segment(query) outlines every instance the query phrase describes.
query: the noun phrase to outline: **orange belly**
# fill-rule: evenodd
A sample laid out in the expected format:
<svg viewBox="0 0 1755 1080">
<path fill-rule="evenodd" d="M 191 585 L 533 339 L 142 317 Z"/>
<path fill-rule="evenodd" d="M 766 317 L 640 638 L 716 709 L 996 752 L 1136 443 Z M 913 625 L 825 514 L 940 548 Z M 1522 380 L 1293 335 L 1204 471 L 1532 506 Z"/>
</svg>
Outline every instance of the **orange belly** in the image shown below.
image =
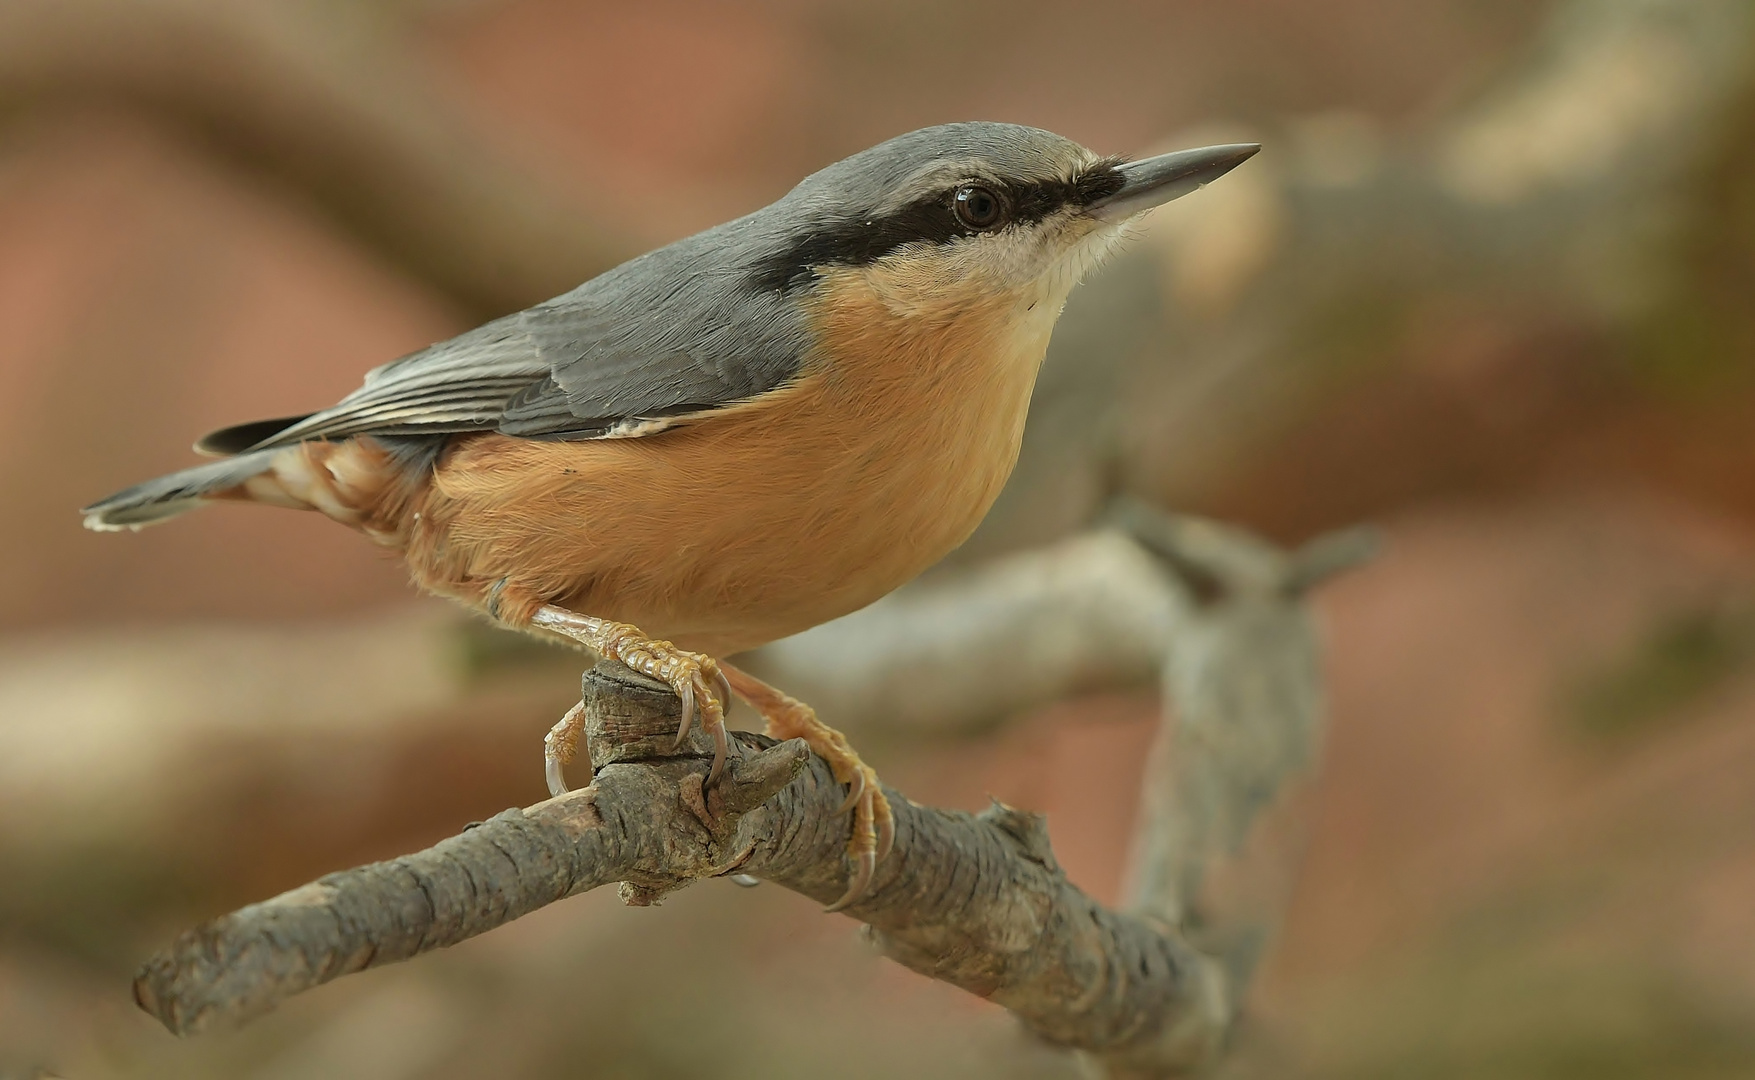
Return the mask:
<svg viewBox="0 0 1755 1080">
<path fill-rule="evenodd" d="M 641 438 L 544 443 L 489 434 L 461 439 L 441 460 L 429 484 L 409 501 L 394 529 L 419 584 L 482 607 L 492 586 L 499 616 L 518 624 L 541 602 L 629 623 L 688 648 L 721 656 L 757 646 L 854 611 L 910 580 L 967 538 L 991 506 L 1015 463 L 1034 381 L 1054 318 L 1030 297 L 990 296 L 959 305 L 948 322 L 897 318 L 864 279 L 852 275 L 826 285 L 819 334 L 828 358 L 790 387 Z"/>
<path fill-rule="evenodd" d="M 716 656 L 745 650 L 856 610 L 911 579 L 966 538 L 995 499 L 1015 459 L 1025 401 L 1016 404 L 1014 423 L 966 416 L 943 430 L 937 447 L 923 447 L 918 430 L 860 439 L 835 426 L 819 377 L 726 415 L 645 438 L 580 442 L 535 442 L 488 434 L 463 440 L 447 454 L 405 525 L 405 553 L 421 585 L 478 605 L 497 581 L 501 615 L 517 623 L 529 615 L 516 607 L 548 602 L 591 615 L 634 623 L 649 633 Z M 981 419 L 996 428 L 973 440 L 964 437 Z"/>
</svg>

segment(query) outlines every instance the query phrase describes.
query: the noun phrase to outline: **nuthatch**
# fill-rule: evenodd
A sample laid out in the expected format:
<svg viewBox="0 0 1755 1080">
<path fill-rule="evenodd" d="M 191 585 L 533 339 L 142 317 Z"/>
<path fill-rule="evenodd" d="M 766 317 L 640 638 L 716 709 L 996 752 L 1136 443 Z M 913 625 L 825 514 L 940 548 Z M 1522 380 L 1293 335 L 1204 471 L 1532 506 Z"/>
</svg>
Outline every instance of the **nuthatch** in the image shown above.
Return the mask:
<svg viewBox="0 0 1755 1080">
<path fill-rule="evenodd" d="M 224 459 L 147 481 L 84 509 L 89 529 L 140 528 L 217 499 L 317 510 L 403 555 L 419 587 L 457 600 L 509 626 L 563 635 L 677 690 L 685 735 L 697 716 L 717 747 L 708 783 L 718 778 L 727 750 L 722 713 L 733 690 L 764 715 L 770 735 L 805 738 L 850 788 L 852 881 L 836 909 L 861 897 L 891 840 L 890 811 L 873 771 L 807 707 L 714 657 L 740 652 L 857 610 L 908 581 L 962 542 L 986 513 L 1013 468 L 1037 371 L 1068 292 L 1116 243 L 1127 220 L 1224 174 L 1257 151 L 1257 145 L 1214 146 L 1124 163 L 1043 130 L 991 122 L 930 127 L 898 137 L 816 172 L 771 206 L 632 260 L 554 299 L 381 366 L 335 406 L 303 416 L 243 424 L 208 434 L 195 448 Z M 550 733 L 549 784 L 558 793 L 580 729 L 577 708 Z"/>
</svg>

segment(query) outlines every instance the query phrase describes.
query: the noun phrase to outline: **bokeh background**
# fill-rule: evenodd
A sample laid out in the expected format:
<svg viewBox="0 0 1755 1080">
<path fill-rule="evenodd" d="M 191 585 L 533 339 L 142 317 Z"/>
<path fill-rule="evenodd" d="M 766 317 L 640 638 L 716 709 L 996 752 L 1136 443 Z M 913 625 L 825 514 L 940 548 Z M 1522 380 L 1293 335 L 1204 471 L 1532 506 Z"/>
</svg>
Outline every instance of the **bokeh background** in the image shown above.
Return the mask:
<svg viewBox="0 0 1755 1080">
<path fill-rule="evenodd" d="M 1318 597 L 1329 644 L 1331 726 L 1304 874 L 1230 1069 L 1246 1077 L 1755 1077 L 1755 10 L 1743 0 L 1160 0 L 1156 3 L 494 0 L 0 0 L 0 1077 L 1073 1077 L 1072 1060 L 1026 1042 L 1000 1011 L 879 960 L 842 920 L 775 888 L 696 887 L 650 911 L 587 895 L 448 952 L 325 987 L 240 1032 L 175 1042 L 130 1003 L 132 968 L 181 927 L 343 866 L 410 850 L 543 792 L 536 744 L 576 691 L 577 659 L 516 646 L 408 589 L 397 565 L 315 516 L 224 506 L 133 537 L 82 533 L 74 508 L 129 482 L 188 463 L 191 437 L 221 424 L 322 406 L 353 387 L 363 369 L 564 289 L 620 259 L 770 201 L 808 171 L 904 129 L 967 117 L 1036 123 L 1111 153 L 1257 138 L 1267 149 L 1227 180 L 1158 214 L 1140 241 L 1076 295 L 1058 333 L 1015 484 L 954 564 L 966 566 L 1078 532 L 1120 491 L 1240 523 L 1285 543 L 1363 520 L 1385 527 L 1387 555 Z M 1100 897 L 1119 895 L 1141 756 L 1157 718 L 1150 687 L 1120 687 L 934 737 L 853 733 L 887 779 L 920 801 L 978 809 L 989 795 L 1045 812 L 1068 872 Z"/>
</svg>

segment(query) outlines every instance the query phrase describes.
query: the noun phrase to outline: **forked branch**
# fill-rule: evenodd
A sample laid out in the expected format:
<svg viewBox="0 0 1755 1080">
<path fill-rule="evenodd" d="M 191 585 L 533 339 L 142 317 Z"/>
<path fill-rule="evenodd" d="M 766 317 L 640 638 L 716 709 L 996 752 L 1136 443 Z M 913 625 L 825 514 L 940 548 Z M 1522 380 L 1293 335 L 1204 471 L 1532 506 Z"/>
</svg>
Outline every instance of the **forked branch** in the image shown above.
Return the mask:
<svg viewBox="0 0 1755 1080">
<path fill-rule="evenodd" d="M 897 839 L 864 898 L 847 909 L 885 954 L 912 969 L 1003 1004 L 1045 1041 L 1089 1052 L 1113 1076 L 1176 1076 L 1212 1060 L 1232 1024 L 1253 961 L 1284 897 L 1245 896 L 1237 918 L 1209 901 L 1212 880 L 1240 862 L 1296 860 L 1280 843 L 1261 845 L 1256 819 L 1272 820 L 1281 787 L 1307 770 L 1314 746 L 1318 693 L 1313 641 L 1299 596 L 1314 575 L 1309 564 L 1218 526 L 1137 514 L 1127 523 L 1171 571 L 1157 578 L 1178 613 L 1168 685 L 1179 713 L 1148 777 L 1148 818 L 1142 825 L 1135 914 L 1109 910 L 1068 881 L 1051 851 L 1042 817 L 996 804 L 980 814 L 920 807 L 892 790 Z M 617 881 L 630 904 L 645 904 L 704 877 L 746 873 L 828 903 L 845 889 L 849 819 L 837 812 L 844 790 L 803 744 L 739 732 L 724 781 L 703 789 L 712 744 L 698 731 L 673 750 L 679 703 L 667 689 L 602 665 L 585 676 L 586 732 L 596 773 L 591 786 L 522 810 L 508 810 L 420 853 L 335 874 L 189 931 L 144 967 L 134 986 L 140 1005 L 180 1035 L 262 1013 L 285 998 L 345 974 L 453 944 L 565 897 Z M 1211 725 L 1241 707 L 1262 712 L 1242 719 L 1241 739 Z"/>
</svg>

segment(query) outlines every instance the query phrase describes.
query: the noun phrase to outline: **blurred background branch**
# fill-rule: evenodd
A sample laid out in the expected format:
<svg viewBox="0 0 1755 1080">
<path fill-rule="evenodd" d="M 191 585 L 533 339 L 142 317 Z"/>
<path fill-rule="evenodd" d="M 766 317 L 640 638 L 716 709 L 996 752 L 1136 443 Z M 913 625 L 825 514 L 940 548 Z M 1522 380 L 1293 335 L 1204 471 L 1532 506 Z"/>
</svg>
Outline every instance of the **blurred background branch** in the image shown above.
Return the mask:
<svg viewBox="0 0 1755 1080">
<path fill-rule="evenodd" d="M 1715 436 L 1748 420 L 1755 319 L 1728 297 L 1729 282 L 1755 282 L 1747 201 L 1755 10 L 1736 0 L 1581 0 L 1554 5 L 1545 24 L 1496 77 L 1416 131 L 1394 131 L 1364 113 L 1334 111 L 1200 128 L 1168 141 L 1247 136 L 1269 147 L 1259 168 L 1223 193 L 1153 216 L 1144 242 L 1108 270 L 1103 292 L 1070 305 L 1049 360 L 1018 479 L 964 557 L 1038 541 L 1089 518 L 1117 486 L 1163 503 L 1250 522 L 1283 539 L 1305 537 L 1438 490 L 1506 490 L 1555 473 L 1632 473 L 1749 512 L 1745 442 Z M 1632 453 L 1627 440 L 1650 441 L 1657 426 L 1674 449 L 1665 455 Z"/>
<path fill-rule="evenodd" d="M 448 107 L 392 23 L 397 13 L 375 4 L 350 13 L 344 6 L 261 2 L 205 3 L 198 0 L 17 0 L 0 7 L 0 119 L 14 126 L 51 124 L 68 109 L 116 109 L 172 129 L 224 162 L 255 174 L 311 203 L 363 247 L 448 299 L 462 318 L 474 322 L 516 310 L 569 289 L 639 251 L 605 208 L 570 201 L 516 166 Z"/>
</svg>

